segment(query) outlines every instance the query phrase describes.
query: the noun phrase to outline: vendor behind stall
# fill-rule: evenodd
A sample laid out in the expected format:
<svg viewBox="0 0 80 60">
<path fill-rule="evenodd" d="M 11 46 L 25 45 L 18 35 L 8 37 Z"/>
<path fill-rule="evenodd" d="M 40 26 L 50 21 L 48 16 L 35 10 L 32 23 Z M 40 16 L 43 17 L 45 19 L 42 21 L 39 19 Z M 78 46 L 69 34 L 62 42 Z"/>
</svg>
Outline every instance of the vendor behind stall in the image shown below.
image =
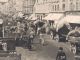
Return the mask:
<svg viewBox="0 0 80 60">
<path fill-rule="evenodd" d="M 62 20 L 58 22 L 57 25 L 57 30 L 56 28 L 57 33 L 59 36 L 59 42 L 66 42 L 66 37 L 71 28 L 69 24 L 70 23 L 65 22 L 67 21 Z"/>
</svg>

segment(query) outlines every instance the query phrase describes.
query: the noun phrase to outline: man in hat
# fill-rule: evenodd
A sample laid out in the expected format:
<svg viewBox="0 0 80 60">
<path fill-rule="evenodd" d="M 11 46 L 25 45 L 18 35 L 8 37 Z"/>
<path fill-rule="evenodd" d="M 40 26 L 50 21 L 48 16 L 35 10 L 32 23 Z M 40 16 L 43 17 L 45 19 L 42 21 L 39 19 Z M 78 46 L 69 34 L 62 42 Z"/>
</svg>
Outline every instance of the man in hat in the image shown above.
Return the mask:
<svg viewBox="0 0 80 60">
<path fill-rule="evenodd" d="M 63 47 L 59 47 L 58 54 L 57 52 L 56 60 L 66 60 L 66 55 L 64 51 L 63 52 Z"/>
<path fill-rule="evenodd" d="M 31 50 L 32 50 L 32 43 L 34 38 L 34 34 L 35 34 L 33 30 L 31 30 L 29 37 L 27 44 L 28 44 L 28 49 Z"/>
</svg>

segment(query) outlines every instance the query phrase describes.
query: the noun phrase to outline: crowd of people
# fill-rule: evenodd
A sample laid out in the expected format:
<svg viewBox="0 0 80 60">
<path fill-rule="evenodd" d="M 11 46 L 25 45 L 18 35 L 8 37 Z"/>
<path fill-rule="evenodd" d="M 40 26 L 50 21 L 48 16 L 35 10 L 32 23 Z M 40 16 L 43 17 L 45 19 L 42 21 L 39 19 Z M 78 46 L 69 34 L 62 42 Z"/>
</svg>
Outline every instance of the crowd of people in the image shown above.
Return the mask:
<svg viewBox="0 0 80 60">
<path fill-rule="evenodd" d="M 7 51 L 7 43 L 3 41 L 0 41 L 0 50 Z"/>
<path fill-rule="evenodd" d="M 80 31 L 79 27 L 75 27 L 75 29 L 73 29 L 68 25 L 65 24 L 57 30 L 57 25 L 55 25 L 53 21 L 45 21 L 45 22 L 42 20 L 28 21 L 30 20 L 24 20 L 24 17 L 23 19 L 17 20 L 16 19 L 17 24 L 16 22 L 16 28 L 14 27 L 10 28 L 10 31 L 12 35 L 15 30 L 17 34 L 17 35 L 18 36 L 14 37 L 16 42 L 16 46 L 22 46 L 27 47 L 31 52 L 33 48 L 32 46 L 34 39 L 36 36 L 41 36 L 39 37 L 41 41 L 41 44 L 44 45 L 45 40 L 41 37 L 43 37 L 43 34 L 51 34 L 51 37 L 54 41 L 56 36 L 57 41 L 58 39 L 59 41 L 60 42 L 68 42 L 69 39 L 67 38 L 72 35 L 74 34 L 72 33 L 76 33 L 73 35 L 78 36 L 76 35 L 80 36 L 80 34 L 79 35 L 76 31 L 78 31 L 80 33 Z M 60 47 L 58 52 L 57 55 L 56 60 L 66 60 L 66 56 L 65 52 L 64 52 L 62 47 Z M 0 49 L 6 51 L 8 50 L 7 47 L 8 46 L 6 42 L 0 42 Z M 72 44 L 71 47 L 71 51 L 73 51 L 74 55 L 76 51 L 75 48 L 75 44 Z"/>
</svg>

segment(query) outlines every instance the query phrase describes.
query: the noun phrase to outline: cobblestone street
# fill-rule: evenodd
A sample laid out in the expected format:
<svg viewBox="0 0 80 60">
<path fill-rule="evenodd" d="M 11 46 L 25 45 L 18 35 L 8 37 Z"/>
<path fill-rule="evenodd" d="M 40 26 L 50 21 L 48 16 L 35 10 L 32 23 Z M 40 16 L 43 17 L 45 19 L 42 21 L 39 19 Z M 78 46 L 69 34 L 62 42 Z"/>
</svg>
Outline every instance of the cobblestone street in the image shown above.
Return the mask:
<svg viewBox="0 0 80 60">
<path fill-rule="evenodd" d="M 34 47 L 34 51 L 27 51 L 29 50 L 24 48 L 18 47 L 16 48 L 18 53 L 21 53 L 22 55 L 21 59 L 24 60 L 56 60 L 56 56 L 57 52 L 59 46 L 62 46 L 63 47 L 65 52 L 67 56 L 67 60 L 74 60 L 74 55 L 70 52 L 69 48 L 69 44 L 68 46 L 66 42 L 66 44 L 64 43 L 59 43 L 55 41 L 50 39 L 48 35 L 46 41 L 47 41 L 47 45 L 43 46 L 39 44 L 35 44 Z"/>
</svg>

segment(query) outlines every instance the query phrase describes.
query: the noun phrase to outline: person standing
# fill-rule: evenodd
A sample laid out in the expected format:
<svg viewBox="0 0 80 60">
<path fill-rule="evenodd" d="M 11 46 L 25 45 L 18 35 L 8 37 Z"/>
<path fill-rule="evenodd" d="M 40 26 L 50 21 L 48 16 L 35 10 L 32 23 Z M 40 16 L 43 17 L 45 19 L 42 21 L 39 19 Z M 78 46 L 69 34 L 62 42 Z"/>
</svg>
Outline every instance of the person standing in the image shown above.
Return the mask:
<svg viewBox="0 0 80 60">
<path fill-rule="evenodd" d="M 57 52 L 56 60 L 66 60 L 66 56 L 65 52 L 64 52 L 62 47 L 59 47 L 58 54 Z"/>
<path fill-rule="evenodd" d="M 3 51 L 7 51 L 7 44 L 8 43 L 4 42 L 2 44 Z"/>
<path fill-rule="evenodd" d="M 32 39 L 29 35 L 28 44 L 27 42 L 28 48 L 30 51 L 32 48 Z"/>
<path fill-rule="evenodd" d="M 31 50 L 32 50 L 32 44 L 34 36 L 34 32 L 35 31 L 31 30 L 28 41 L 28 49 Z"/>
<path fill-rule="evenodd" d="M 45 39 L 42 37 L 45 36 L 41 33 L 40 32 L 40 37 L 41 43 L 44 47 L 45 44 Z"/>
<path fill-rule="evenodd" d="M 4 50 L 2 48 L 2 41 L 0 41 L 0 50 Z"/>
<path fill-rule="evenodd" d="M 75 56 L 76 52 L 76 46 L 73 42 L 73 44 L 71 44 L 71 51 Z"/>
</svg>

